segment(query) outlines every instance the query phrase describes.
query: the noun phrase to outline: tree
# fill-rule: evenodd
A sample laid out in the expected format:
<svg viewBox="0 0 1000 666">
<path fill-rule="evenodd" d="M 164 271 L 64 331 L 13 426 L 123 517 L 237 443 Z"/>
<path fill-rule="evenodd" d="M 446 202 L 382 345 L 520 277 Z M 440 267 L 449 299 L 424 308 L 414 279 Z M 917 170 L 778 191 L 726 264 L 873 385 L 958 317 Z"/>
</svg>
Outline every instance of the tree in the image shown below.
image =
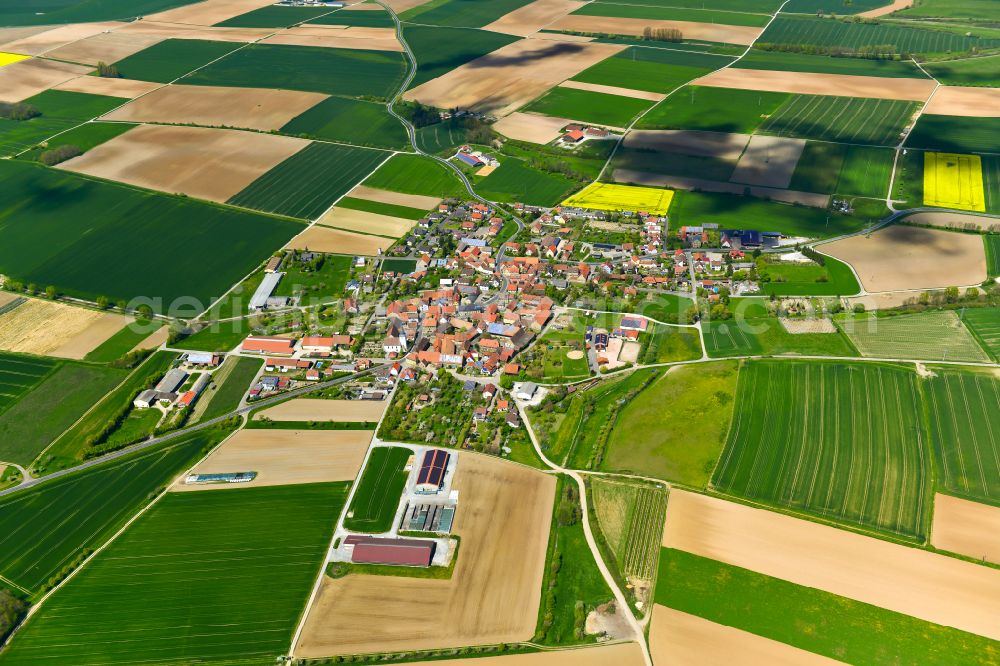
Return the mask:
<svg viewBox="0 0 1000 666">
<path fill-rule="evenodd" d="M 58 294 L 55 286 L 50 285 L 45 288 L 45 293 L 46 297 L 53 301 L 56 298 Z"/>
<path fill-rule="evenodd" d="M 120 78 L 121 76 L 115 65 L 111 65 L 102 61 L 98 61 L 97 68 L 98 76 L 108 78 Z"/>
</svg>

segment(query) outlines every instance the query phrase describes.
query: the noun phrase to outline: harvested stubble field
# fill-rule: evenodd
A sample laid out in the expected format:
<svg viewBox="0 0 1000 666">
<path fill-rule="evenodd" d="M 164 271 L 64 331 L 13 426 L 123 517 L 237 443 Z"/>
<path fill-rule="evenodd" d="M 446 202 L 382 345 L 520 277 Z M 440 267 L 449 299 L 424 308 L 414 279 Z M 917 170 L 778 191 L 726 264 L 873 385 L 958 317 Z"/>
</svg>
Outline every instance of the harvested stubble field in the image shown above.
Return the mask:
<svg viewBox="0 0 1000 666">
<path fill-rule="evenodd" d="M 484 30 L 520 36 L 527 36 L 534 33 L 560 18 L 581 7 L 584 3 L 579 0 L 534 0 L 512 11 L 506 13 L 496 20 L 483 26 Z"/>
<path fill-rule="evenodd" d="M 122 78 L 109 78 L 94 76 L 81 76 L 54 87 L 53 90 L 91 94 L 129 99 L 133 99 L 159 88 L 161 84 L 152 82 L 140 81 Z"/>
<path fill-rule="evenodd" d="M 198 473 L 221 473 L 237 471 L 257 471 L 257 477 L 251 481 L 238 484 L 210 484 L 186 485 L 181 478 L 171 488 L 175 491 L 230 490 L 237 488 L 301 484 L 340 481 L 353 481 L 359 471 L 372 436 L 372 431 L 358 430 L 335 431 L 267 429 L 251 429 L 237 431 L 207 458 L 191 471 Z"/>
<path fill-rule="evenodd" d="M 319 218 L 318 223 L 326 226 L 363 233 L 396 238 L 403 236 L 414 226 L 414 219 L 397 217 L 337 206 Z"/>
<path fill-rule="evenodd" d="M 323 48 L 354 49 L 368 51 L 403 52 L 402 46 L 396 37 L 394 28 L 329 26 L 315 25 L 317 26 L 298 26 L 263 39 L 260 43 L 268 45 L 301 46 Z"/>
<path fill-rule="evenodd" d="M 289 249 L 296 249 L 350 255 L 376 256 L 388 248 L 394 243 L 394 239 L 378 236 L 356 233 L 317 225 L 313 225 L 291 240 L 285 247 Z"/>
<path fill-rule="evenodd" d="M 406 194 L 379 189 L 365 185 L 357 185 L 349 194 L 350 198 L 406 207 L 416 210 L 427 211 L 437 208 L 441 201 L 440 197 Z"/>
<path fill-rule="evenodd" d="M 556 482 L 554 478 L 520 465 L 470 452 L 461 452 L 452 487 L 461 493 L 453 532 L 461 538 L 458 560 L 451 580 L 440 580 L 352 574 L 336 580 L 325 578 L 293 654 L 306 657 L 525 641 L 533 636 L 536 624 Z"/>
<path fill-rule="evenodd" d="M 227 203 L 234 205 L 311 220 L 319 217 L 338 199 L 349 191 L 390 156 L 387 152 L 337 144 L 315 142 L 288 157 L 228 199 Z"/>
<path fill-rule="evenodd" d="M 895 78 L 888 79 L 875 76 L 778 71 L 765 69 L 760 70 L 732 67 L 713 72 L 697 80 L 695 84 L 700 86 L 791 93 L 796 94 L 851 97 L 924 102 L 934 90 L 936 84 L 930 79 Z"/>
<path fill-rule="evenodd" d="M 939 493 L 935 495 L 934 517 L 931 536 L 931 544 L 937 548 L 957 553 L 996 564 L 1000 564 L 1000 508 Z"/>
<path fill-rule="evenodd" d="M 377 422 L 387 407 L 388 401 L 364 400 L 342 400 L 297 398 L 255 413 L 253 419 L 258 420 L 265 418 L 274 421 L 326 421 L 349 422 Z"/>
<path fill-rule="evenodd" d="M 774 112 L 761 124 L 759 131 L 769 134 L 827 141 L 881 145 L 894 145 L 898 143 L 904 129 L 910 122 L 918 108 L 918 103 L 901 100 L 892 100 L 821 95 L 795 95 Z"/>
<path fill-rule="evenodd" d="M 930 452 L 921 421 L 921 408 L 916 375 L 908 369 L 888 365 L 786 361 L 751 361 L 741 369 L 737 402 L 740 406 L 730 427 L 729 441 L 713 475 L 712 486 L 720 491 L 794 510 L 808 512 L 833 520 L 923 541 L 929 521 Z"/>
<path fill-rule="evenodd" d="M 981 284 L 986 278 L 986 259 L 982 239 L 977 235 L 914 227 L 895 225 L 878 230 L 868 236 L 860 235 L 820 245 L 820 251 L 853 266 L 865 290 L 871 292 L 929 289 Z"/>
<path fill-rule="evenodd" d="M 379 447 L 372 450 L 344 521 L 345 528 L 368 533 L 380 533 L 390 530 L 409 474 L 404 468 L 410 458 L 415 456 L 414 450 L 403 447 Z"/>
<path fill-rule="evenodd" d="M 51 60 L 30 59 L 11 64 L 0 68 L 0 101 L 19 102 L 39 94 L 54 86 L 91 72 L 90 67 Z"/>
<path fill-rule="evenodd" d="M 851 340 L 862 355 L 877 358 L 897 358 L 902 357 L 933 361 L 967 361 L 980 362 L 989 361 L 988 357 L 954 311 L 947 310 L 886 317 L 879 317 L 868 315 L 846 316 L 834 320 Z"/>
<path fill-rule="evenodd" d="M 183 438 L 166 448 L 142 452 L 79 472 L 0 499 L 0 575 L 32 591 L 38 591 L 56 574 L 75 559 L 82 548 L 93 548 L 114 532 L 150 495 L 170 482 L 175 475 L 187 467 L 205 448 L 221 439 L 219 433 L 211 431 Z"/>
<path fill-rule="evenodd" d="M 885 640 L 899 640 L 912 651 L 913 663 L 923 662 L 932 649 L 944 664 L 956 654 L 983 656 L 985 647 L 997 658 L 994 642 L 964 633 L 969 632 L 995 640 L 1000 636 L 1000 621 L 989 611 L 1000 592 L 1000 571 L 995 569 L 774 512 L 674 489 L 670 494 L 663 546 L 784 580 L 813 590 L 800 590 L 813 598 L 799 597 L 803 607 L 816 623 L 843 616 L 858 634 L 845 634 L 846 625 L 819 639 L 835 645 L 847 635 L 856 635 L 860 642 L 854 648 L 867 648 L 850 661 L 867 662 Z M 786 628 L 779 640 L 798 643 L 817 632 L 777 619 L 800 616 L 790 608 L 774 617 L 739 610 L 743 605 L 721 604 L 712 599 L 701 608 L 712 615 L 725 615 L 727 624 L 750 625 L 759 633 L 772 636 L 778 626 Z M 936 626 L 879 613 L 839 600 L 844 614 L 827 612 L 838 600 L 825 598 L 817 589 L 942 626 Z M 675 573 L 675 580 L 695 583 L 702 591 L 692 599 L 711 597 L 707 583 L 728 578 Z M 792 597 L 791 590 L 759 588 L 755 598 L 769 607 L 777 600 Z M 870 641 L 871 631 L 889 621 L 905 633 L 881 630 L 882 640 Z M 878 663 L 898 663 L 899 653 L 887 652 Z M 749 601 L 752 597 L 749 590 L 731 599 Z M 659 593 L 669 594 L 668 586 L 658 586 L 657 600 L 662 603 Z M 660 581 L 669 579 L 669 572 L 661 571 Z"/>
<path fill-rule="evenodd" d="M 614 555 L 618 569 L 631 583 L 642 582 L 650 586 L 655 577 L 667 503 L 667 491 L 665 486 L 657 487 L 646 484 L 608 480 L 593 476 L 592 485 L 594 508 L 598 524 Z"/>
<path fill-rule="evenodd" d="M 134 320 L 129 317 L 116 314 L 85 309 L 54 302 L 32 298 L 0 316 L 0 350 L 76 359 L 81 359 Z"/>
<path fill-rule="evenodd" d="M 1000 407 L 1000 378 L 989 372 L 965 372 L 943 368 L 933 368 L 935 376 L 928 378 L 925 383 L 932 438 L 939 458 L 941 469 L 940 484 L 945 491 L 968 499 L 987 502 L 1000 506 L 1000 428 L 996 427 L 995 419 Z"/>
<path fill-rule="evenodd" d="M 161 41 L 163 37 L 155 35 L 140 35 L 115 31 L 101 33 L 60 47 L 46 52 L 45 56 L 52 59 L 95 66 L 100 62 L 111 63 L 119 61 Z"/>
<path fill-rule="evenodd" d="M 941 86 L 937 90 L 925 109 L 928 114 L 963 117 L 984 118 L 995 118 L 1000 117 L 1000 89 L 990 88 L 968 88 L 945 86 Z"/>
<path fill-rule="evenodd" d="M 981 156 L 949 153 L 925 152 L 924 157 L 924 205 L 973 211 L 986 212 L 986 206 Z"/>
<path fill-rule="evenodd" d="M 592 32 L 597 28 L 604 33 L 641 37 L 646 29 L 679 29 L 686 39 L 734 44 L 749 45 L 760 35 L 761 31 L 758 27 L 737 26 L 681 20 L 626 18 L 607 16 L 590 16 L 574 14 L 562 18 L 547 26 L 548 29 L 572 32 Z M 602 7 L 609 5 L 596 5 Z"/>
<path fill-rule="evenodd" d="M 12 664 L 36 664 L 40 660 L 71 662 L 80 666 L 144 662 L 185 663 L 197 660 L 262 663 L 285 653 L 326 549 L 330 527 L 343 507 L 347 484 L 313 484 L 290 487 L 242 488 L 216 493 L 168 493 L 63 588 L 25 625 L 4 660 Z M 89 609 L 85 615 L 75 612 L 80 606 Z"/>
</svg>

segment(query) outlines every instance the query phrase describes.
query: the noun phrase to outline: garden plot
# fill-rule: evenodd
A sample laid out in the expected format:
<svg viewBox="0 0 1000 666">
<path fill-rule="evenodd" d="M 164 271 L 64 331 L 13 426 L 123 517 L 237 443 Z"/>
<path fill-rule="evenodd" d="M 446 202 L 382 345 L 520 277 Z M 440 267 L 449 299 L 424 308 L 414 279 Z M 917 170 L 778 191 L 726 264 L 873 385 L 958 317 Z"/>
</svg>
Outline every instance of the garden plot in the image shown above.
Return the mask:
<svg viewBox="0 0 1000 666">
<path fill-rule="evenodd" d="M 1000 570 L 994 569 L 773 512 L 675 489 L 670 494 L 663 545 L 802 585 L 818 589 L 929 621 L 996 639 L 1000 638 L 1000 617 L 994 611 L 996 599 L 1000 597 Z"/>
<path fill-rule="evenodd" d="M 752 137 L 747 134 L 740 134 L 691 130 L 632 130 L 625 137 L 624 146 L 633 149 L 675 153 L 686 155 L 710 157 L 726 160 L 738 160 Z"/>
<path fill-rule="evenodd" d="M 113 63 L 162 41 L 165 37 L 153 34 L 141 35 L 137 34 L 116 31 L 101 33 L 88 38 L 73 42 L 47 52 L 45 56 L 54 59 L 96 66 L 100 62 Z"/>
<path fill-rule="evenodd" d="M 994 88 L 984 88 L 940 86 L 925 108 L 925 113 L 937 115 L 972 117 L 1000 117 L 1000 89 Z"/>
<path fill-rule="evenodd" d="M 512 139 L 539 144 L 546 144 L 558 138 L 562 134 L 562 129 L 572 123 L 570 119 L 547 116 L 535 113 L 513 112 L 496 122 L 493 126 L 494 130 Z"/>
<path fill-rule="evenodd" d="M 1000 564 L 1000 508 L 939 493 L 935 495 L 934 517 L 930 543 L 937 548 L 957 553 L 980 560 Z"/>
<path fill-rule="evenodd" d="M 255 413 L 252 420 L 296 421 L 378 422 L 385 410 L 389 401 L 367 400 L 342 400 L 297 398 Z"/>
<path fill-rule="evenodd" d="M 486 25 L 481 29 L 491 31 L 520 36 L 527 36 L 549 26 L 555 21 L 587 4 L 579 0 L 537 0 L 521 7 Z"/>
<path fill-rule="evenodd" d="M 325 578 L 308 615 L 294 654 L 301 657 L 323 657 L 329 655 L 446 647 L 530 640 L 535 630 L 556 484 L 555 478 L 510 462 L 465 451 L 461 453 L 452 486 L 461 495 L 453 532 L 461 538 L 456 567 L 450 580 L 352 574 L 339 579 Z"/>
<path fill-rule="evenodd" d="M 239 127 L 267 131 L 280 129 L 296 117 L 327 98 L 325 94 L 286 90 L 205 86 L 166 85 L 105 115 L 102 119 L 132 122 L 151 122 L 222 127 Z"/>
<path fill-rule="evenodd" d="M 415 220 L 379 214 L 365 211 L 339 207 L 335 207 L 318 219 L 316 223 L 326 226 L 345 230 L 396 238 L 403 236 L 414 226 Z"/>
<path fill-rule="evenodd" d="M 990 360 L 953 310 L 886 317 L 862 316 L 839 318 L 837 322 L 863 356 L 879 358 L 896 358 L 903 357 L 923 360 L 984 362 Z"/>
<path fill-rule="evenodd" d="M 761 33 L 761 28 L 685 21 L 661 20 L 580 15 L 569 15 L 555 21 L 547 27 L 554 30 L 585 33 L 594 32 L 596 27 L 600 32 L 641 37 L 646 29 L 679 29 L 686 39 L 728 43 L 733 44 L 750 45 Z"/>
<path fill-rule="evenodd" d="M 300 46 L 403 52 L 403 47 L 397 39 L 394 28 L 325 26 L 310 25 L 294 27 L 266 38 L 260 42 L 266 44 Z"/>
<path fill-rule="evenodd" d="M 0 349 L 9 351 L 76 359 L 81 359 L 126 326 L 134 321 L 131 317 L 81 308 L 38 299 L 30 299 L 12 310 L 0 316 Z"/>
<path fill-rule="evenodd" d="M 986 258 L 982 238 L 976 235 L 913 227 L 893 225 L 868 235 L 858 235 L 818 246 L 820 251 L 850 264 L 855 270 L 865 290 L 871 292 L 944 288 L 950 286 L 980 285 L 986 278 Z"/>
<path fill-rule="evenodd" d="M 594 509 L 598 524 L 615 558 L 615 563 L 620 571 L 634 587 L 651 587 L 656 574 L 663 524 L 667 503 L 667 487 L 629 482 L 622 482 L 593 477 L 592 486 Z"/>
<path fill-rule="evenodd" d="M 934 90 L 935 81 L 928 79 L 896 78 L 766 70 L 729 68 L 717 70 L 693 81 L 692 85 L 724 88 L 804 94 L 886 99 L 925 102 Z"/>
<path fill-rule="evenodd" d="M 370 187 L 363 185 L 358 185 L 347 195 L 354 198 L 423 210 L 431 210 L 437 208 L 441 201 L 440 197 L 399 193 Z"/>
<path fill-rule="evenodd" d="M 185 484 L 181 477 L 170 488 L 174 491 L 198 491 L 339 481 L 353 481 L 361 467 L 373 433 L 367 430 L 312 430 L 251 429 L 237 431 L 191 472 L 203 474 L 257 471 L 257 477 L 250 482 L 211 484 Z"/>
<path fill-rule="evenodd" d="M 465 108 L 502 117 L 525 105 L 556 85 L 608 57 L 623 50 L 624 46 L 559 40 L 524 39 L 513 43 L 463 65 L 406 92 L 404 98 L 440 108 Z"/>
<path fill-rule="evenodd" d="M 794 139 L 756 135 L 751 138 L 737 164 L 730 180 L 737 183 L 780 188 L 787 188 L 806 143 L 805 139 Z"/>
<path fill-rule="evenodd" d="M 285 247 L 289 249 L 309 250 L 316 252 L 332 253 L 352 255 L 376 256 L 391 246 L 395 241 L 389 238 L 365 234 L 361 234 L 317 225 L 313 225 L 291 240 Z"/>
<path fill-rule="evenodd" d="M 92 68 L 85 66 L 49 60 L 27 59 L 0 68 L 0 101 L 9 102 L 19 102 L 43 92 L 54 86 L 90 72 Z"/>
<path fill-rule="evenodd" d="M 151 82 L 122 78 L 109 78 L 85 75 L 77 77 L 53 87 L 54 90 L 91 94 L 115 97 L 126 99 L 132 99 L 151 92 L 161 87 L 160 83 Z"/>
<path fill-rule="evenodd" d="M 118 181 L 170 193 L 177 193 L 223 203 L 243 190 L 259 177 L 308 145 L 308 141 L 296 138 L 233 130 L 168 126 L 140 126 L 60 165 L 61 169 Z"/>
</svg>

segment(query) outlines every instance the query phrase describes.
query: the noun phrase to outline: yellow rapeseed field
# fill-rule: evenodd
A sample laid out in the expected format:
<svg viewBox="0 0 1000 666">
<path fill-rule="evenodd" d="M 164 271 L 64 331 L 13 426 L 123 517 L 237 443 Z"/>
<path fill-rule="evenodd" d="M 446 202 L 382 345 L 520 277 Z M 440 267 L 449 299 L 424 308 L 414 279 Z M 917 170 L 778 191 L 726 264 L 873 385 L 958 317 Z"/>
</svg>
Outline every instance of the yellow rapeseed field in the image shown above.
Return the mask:
<svg viewBox="0 0 1000 666">
<path fill-rule="evenodd" d="M 973 211 L 985 212 L 985 199 L 981 159 L 978 155 L 927 152 L 925 156 L 924 173 L 924 205 Z"/>
<path fill-rule="evenodd" d="M 0 67 L 31 58 L 30 56 L 0 51 Z"/>
<path fill-rule="evenodd" d="M 629 211 L 646 212 L 659 215 L 665 214 L 668 210 L 673 197 L 673 190 L 595 182 L 576 194 L 563 201 L 561 205 L 611 211 Z"/>
</svg>

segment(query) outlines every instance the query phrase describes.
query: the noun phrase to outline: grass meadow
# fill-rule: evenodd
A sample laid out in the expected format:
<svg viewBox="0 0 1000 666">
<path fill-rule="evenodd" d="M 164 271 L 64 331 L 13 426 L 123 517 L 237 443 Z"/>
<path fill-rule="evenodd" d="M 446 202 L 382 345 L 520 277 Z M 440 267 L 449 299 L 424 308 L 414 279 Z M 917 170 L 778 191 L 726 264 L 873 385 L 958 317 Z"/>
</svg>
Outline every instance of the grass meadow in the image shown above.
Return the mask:
<svg viewBox="0 0 1000 666">
<path fill-rule="evenodd" d="M 940 466 L 938 483 L 947 493 L 1000 506 L 1000 429 L 996 423 L 997 411 L 1000 407 L 1000 378 L 989 372 L 962 371 L 946 367 L 934 367 L 933 372 L 936 376 L 925 379 L 925 390 L 930 418 L 930 432 Z"/>
<path fill-rule="evenodd" d="M 285 654 L 324 557 L 331 528 L 343 506 L 348 484 L 329 483 L 167 494 L 63 588 L 59 590 L 23 628 L 5 656 L 8 664 L 71 663 L 79 666 L 148 663 L 263 663 Z M 84 606 L 88 613 L 74 612 Z"/>
<path fill-rule="evenodd" d="M 614 559 L 614 565 L 627 580 L 652 582 L 656 575 L 667 504 L 667 490 L 665 486 L 657 487 L 643 482 L 614 480 L 590 476 L 590 488 L 597 523 Z"/>
<path fill-rule="evenodd" d="M 186 75 L 190 72 L 228 54 L 240 47 L 238 43 L 218 41 L 177 39 L 167 39 L 116 62 L 115 67 L 123 78 L 164 83 L 171 82 Z"/>
<path fill-rule="evenodd" d="M 404 24 L 404 38 L 414 54 L 418 65 L 416 74 L 410 86 L 411 89 L 421 84 L 444 74 L 464 64 L 521 39 L 515 36 L 473 29 Z"/>
<path fill-rule="evenodd" d="M 816 95 L 794 95 L 772 114 L 759 128 L 761 133 L 780 136 L 839 142 L 878 145 L 896 145 L 903 130 L 919 106 L 916 102 Z"/>
<path fill-rule="evenodd" d="M 887 78 L 913 78 L 924 79 L 928 78 L 916 65 L 908 61 L 859 59 L 774 51 L 767 51 L 754 49 L 734 64 L 734 68 L 847 75 L 876 76 Z"/>
<path fill-rule="evenodd" d="M 731 57 L 632 46 L 619 53 L 596 64 L 574 76 L 571 80 L 589 83 L 615 86 L 657 93 L 668 93 L 681 85 L 732 62 Z"/>
<path fill-rule="evenodd" d="M 659 104 L 642 117 L 636 127 L 642 129 L 682 129 L 737 133 L 752 133 L 769 116 L 775 113 L 792 95 L 785 93 L 780 93 L 694 86 L 687 86 Z"/>
<path fill-rule="evenodd" d="M 575 190 L 580 187 L 580 183 L 558 174 L 540 170 L 529 165 L 526 161 L 513 157 L 504 157 L 500 167 L 486 177 L 473 179 L 480 194 L 495 201 L 510 202 L 516 201 L 543 206 L 555 206 Z"/>
<path fill-rule="evenodd" d="M 282 133 L 317 139 L 390 149 L 405 148 L 408 144 L 407 135 L 401 123 L 389 115 L 384 105 L 372 102 L 341 97 L 329 97 L 293 119 L 281 129 Z"/>
<path fill-rule="evenodd" d="M 12 156 L 29 149 L 57 134 L 70 129 L 105 113 L 128 101 L 122 98 L 65 91 L 48 90 L 23 101 L 34 107 L 42 114 L 31 119 L 19 121 L 0 118 L 0 156 Z M 53 146 L 67 142 L 61 137 L 53 142 Z"/>
<path fill-rule="evenodd" d="M 263 44 L 254 44 L 210 65 L 183 79 L 184 84 L 288 89 L 356 97 L 365 96 L 386 99 L 395 92 L 403 81 L 406 69 L 405 59 L 401 53 L 384 51 Z"/>
<path fill-rule="evenodd" d="M 840 332 L 794 334 L 788 333 L 777 318 L 768 316 L 743 318 L 738 316 L 732 319 L 703 321 L 702 327 L 705 347 L 709 356 L 717 358 L 752 355 L 785 355 L 808 354 L 830 356 L 856 356 L 858 352 L 847 337 Z"/>
<path fill-rule="evenodd" d="M 851 268 L 846 264 L 831 257 L 826 257 L 822 266 L 815 263 L 781 262 L 767 262 L 764 269 L 759 269 L 770 281 L 761 284 L 762 293 L 786 296 L 848 296 L 860 293 L 860 286 Z"/>
<path fill-rule="evenodd" d="M 1000 308 L 983 308 L 964 311 L 962 318 L 965 324 L 971 331 L 984 349 L 995 359 L 1000 358 Z"/>
<path fill-rule="evenodd" d="M 390 530 L 409 474 L 404 469 L 409 458 L 415 455 L 412 449 L 402 447 L 376 447 L 371 452 L 344 522 L 345 528 L 356 531 L 376 534 Z"/>
<path fill-rule="evenodd" d="M 527 106 L 522 110 L 557 117 L 570 117 L 580 121 L 599 125 L 625 128 L 641 113 L 654 104 L 648 100 L 563 87 L 556 87 Z"/>
<path fill-rule="evenodd" d="M 444 197 L 465 195 L 465 191 L 457 177 L 449 168 L 427 157 L 410 154 L 396 154 L 363 182 L 365 186 L 401 193 Z"/>
<path fill-rule="evenodd" d="M 469 127 L 465 118 L 451 118 L 450 119 L 417 129 L 415 133 L 417 144 L 425 152 L 444 155 L 453 153 L 460 146 L 469 143 Z"/>
<path fill-rule="evenodd" d="M 54 286 L 64 294 L 92 300 L 103 295 L 113 300 L 145 297 L 156 312 L 183 309 L 190 318 L 248 273 L 250 269 L 302 229 L 301 224 L 174 196 L 159 194 L 24 163 L 0 160 L 0 233 L 5 241 L 0 245 L 0 271 L 14 280 Z"/>
<path fill-rule="evenodd" d="M 940 115 L 922 114 L 907 139 L 906 146 L 912 148 L 958 153 L 989 152 L 996 153 L 1000 152 L 1000 118 L 947 116 Z"/>
<path fill-rule="evenodd" d="M 868 315 L 848 315 L 835 318 L 835 322 L 848 336 L 863 356 L 882 358 L 908 358 L 931 361 L 988 361 L 988 357 L 955 312 L 949 310 L 883 317 Z"/>
<path fill-rule="evenodd" d="M 228 204 L 309 220 L 317 219 L 338 199 L 349 191 L 390 156 L 387 152 L 337 144 L 313 142 L 255 180 L 243 190 L 228 200 Z"/>
<path fill-rule="evenodd" d="M 0 575 L 33 593 L 41 592 L 86 549 L 92 549 L 109 537 L 143 504 L 193 462 L 202 452 L 222 439 L 224 434 L 217 430 L 202 432 L 177 439 L 169 444 L 118 459 L 0 498 Z"/>
<path fill-rule="evenodd" d="M 745 364 L 740 372 L 737 405 L 725 450 L 712 477 L 712 487 L 718 491 L 798 511 L 811 513 L 832 520 L 923 542 L 930 517 L 930 489 L 929 448 L 923 426 L 917 375 L 909 368 L 878 364 L 781 361 L 752 361 Z"/>
<path fill-rule="evenodd" d="M 656 603 L 846 663 L 862 663 L 874 666 L 895 666 L 899 664 L 1000 664 L 995 640 L 923 620 L 813 588 L 803 586 L 675 549 L 662 549 L 655 598 Z"/>
</svg>

